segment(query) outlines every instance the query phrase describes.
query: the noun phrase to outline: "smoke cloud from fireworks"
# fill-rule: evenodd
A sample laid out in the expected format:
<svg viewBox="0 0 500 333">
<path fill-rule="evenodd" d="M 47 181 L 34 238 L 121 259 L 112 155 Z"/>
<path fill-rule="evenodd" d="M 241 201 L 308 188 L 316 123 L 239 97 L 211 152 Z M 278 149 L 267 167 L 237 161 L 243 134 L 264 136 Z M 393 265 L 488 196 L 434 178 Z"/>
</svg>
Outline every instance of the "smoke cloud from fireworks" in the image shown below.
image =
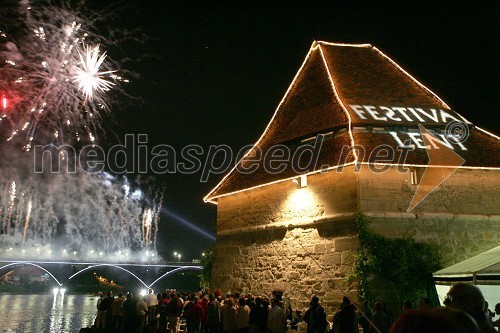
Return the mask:
<svg viewBox="0 0 500 333">
<path fill-rule="evenodd" d="M 0 257 L 7 258 L 13 256 L 18 258 L 22 252 L 23 257 L 52 259 L 59 258 L 70 258 L 104 260 L 131 260 L 134 254 L 139 254 L 142 260 L 145 254 L 157 257 L 156 246 L 156 237 L 162 203 L 162 193 L 149 193 L 143 190 L 139 184 L 123 177 L 117 177 L 104 172 L 96 174 L 82 173 L 29 174 L 28 170 L 30 163 L 26 153 L 12 148 L 3 147 L 1 156 L 5 156 L 6 150 L 10 150 L 8 154 L 9 158 L 15 157 L 14 162 L 0 158 L 2 173 L 0 180 Z"/>
</svg>

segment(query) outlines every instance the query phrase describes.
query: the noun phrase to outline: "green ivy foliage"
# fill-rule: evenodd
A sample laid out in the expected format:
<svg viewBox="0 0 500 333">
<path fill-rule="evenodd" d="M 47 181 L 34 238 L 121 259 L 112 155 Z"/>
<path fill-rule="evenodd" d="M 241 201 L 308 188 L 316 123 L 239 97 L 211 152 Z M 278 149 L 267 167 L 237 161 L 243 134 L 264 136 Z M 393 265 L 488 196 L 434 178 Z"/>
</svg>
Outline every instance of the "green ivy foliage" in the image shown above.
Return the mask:
<svg viewBox="0 0 500 333">
<path fill-rule="evenodd" d="M 369 222 L 364 215 L 358 215 L 357 224 L 360 243 L 360 249 L 356 257 L 352 275 L 348 278 L 352 281 L 358 281 L 359 285 L 360 298 L 369 300 L 373 302 L 373 293 L 370 289 L 370 281 L 377 277 L 392 282 L 397 289 L 398 299 L 413 299 L 420 292 L 427 289 L 432 273 L 440 268 L 440 260 L 437 246 L 433 244 L 417 242 L 409 236 L 394 239 L 383 236 L 370 231 L 368 226 Z"/>
</svg>

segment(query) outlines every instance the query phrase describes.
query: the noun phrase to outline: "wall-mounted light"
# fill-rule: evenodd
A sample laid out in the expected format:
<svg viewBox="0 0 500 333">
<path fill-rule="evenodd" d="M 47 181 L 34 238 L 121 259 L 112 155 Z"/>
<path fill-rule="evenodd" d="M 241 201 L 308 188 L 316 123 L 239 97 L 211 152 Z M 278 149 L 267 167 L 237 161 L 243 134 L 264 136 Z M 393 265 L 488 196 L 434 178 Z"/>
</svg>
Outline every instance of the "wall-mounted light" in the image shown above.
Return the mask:
<svg viewBox="0 0 500 333">
<path fill-rule="evenodd" d="M 307 175 L 301 175 L 293 180 L 294 183 L 297 184 L 298 187 L 301 188 L 307 187 Z"/>
</svg>

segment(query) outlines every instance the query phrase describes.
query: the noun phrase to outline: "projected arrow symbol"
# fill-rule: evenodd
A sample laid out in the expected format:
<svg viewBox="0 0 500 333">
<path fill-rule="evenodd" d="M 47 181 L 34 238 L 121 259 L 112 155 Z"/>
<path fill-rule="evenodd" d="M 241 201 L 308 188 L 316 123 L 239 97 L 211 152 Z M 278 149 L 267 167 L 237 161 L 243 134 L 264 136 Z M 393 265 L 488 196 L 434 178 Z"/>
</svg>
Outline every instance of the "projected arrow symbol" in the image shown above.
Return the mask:
<svg viewBox="0 0 500 333">
<path fill-rule="evenodd" d="M 411 211 L 442 183 L 454 173 L 465 161 L 464 159 L 451 149 L 445 145 L 423 126 L 419 124 L 421 135 L 425 143 L 428 157 L 428 163 L 415 192 L 407 211 Z"/>
</svg>

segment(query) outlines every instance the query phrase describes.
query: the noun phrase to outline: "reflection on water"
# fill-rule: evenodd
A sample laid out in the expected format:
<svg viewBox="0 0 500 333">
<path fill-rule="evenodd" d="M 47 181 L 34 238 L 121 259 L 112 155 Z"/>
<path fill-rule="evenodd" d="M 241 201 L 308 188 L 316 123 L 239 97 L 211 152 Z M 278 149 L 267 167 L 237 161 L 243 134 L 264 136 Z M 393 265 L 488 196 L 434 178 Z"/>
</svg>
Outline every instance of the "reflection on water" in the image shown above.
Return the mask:
<svg viewBox="0 0 500 333">
<path fill-rule="evenodd" d="M 91 295 L 76 295 L 60 293 L 55 294 L 51 293 L 45 294 L 0 294 L 0 333 L 68 333 L 79 332 L 81 327 L 90 327 L 93 323 L 96 313 L 97 296 Z"/>
</svg>

